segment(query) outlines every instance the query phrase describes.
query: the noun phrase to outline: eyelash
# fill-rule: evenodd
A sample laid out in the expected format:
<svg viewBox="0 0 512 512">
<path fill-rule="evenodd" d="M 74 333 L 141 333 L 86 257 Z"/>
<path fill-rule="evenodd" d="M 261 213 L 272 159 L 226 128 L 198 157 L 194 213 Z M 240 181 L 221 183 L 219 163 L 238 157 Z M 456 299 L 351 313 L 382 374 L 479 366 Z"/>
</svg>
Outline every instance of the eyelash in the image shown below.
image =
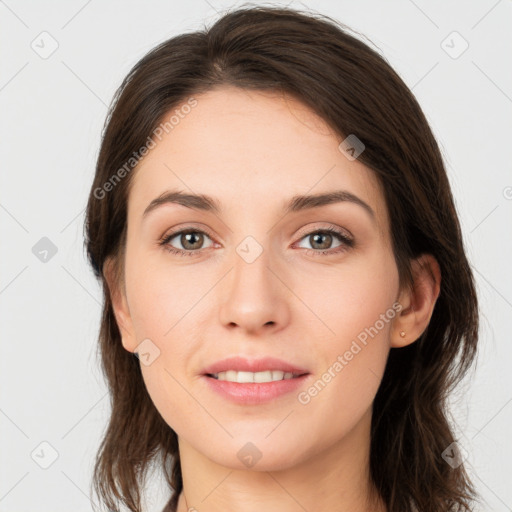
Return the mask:
<svg viewBox="0 0 512 512">
<path fill-rule="evenodd" d="M 326 250 L 304 249 L 306 253 L 315 256 L 321 255 L 326 256 L 338 254 L 351 248 L 354 246 L 354 240 L 350 238 L 333 226 L 329 226 L 329 227 L 316 230 L 307 233 L 300 238 L 300 240 L 317 233 L 336 235 L 343 244 L 333 250 L 331 249 Z M 185 250 L 177 249 L 169 245 L 170 240 L 177 236 L 182 234 L 197 233 L 205 234 L 212 239 L 212 235 L 207 231 L 194 228 L 185 228 L 165 235 L 158 241 L 158 245 L 163 247 L 167 252 L 180 256 L 195 256 L 202 249 L 196 250 Z"/>
</svg>

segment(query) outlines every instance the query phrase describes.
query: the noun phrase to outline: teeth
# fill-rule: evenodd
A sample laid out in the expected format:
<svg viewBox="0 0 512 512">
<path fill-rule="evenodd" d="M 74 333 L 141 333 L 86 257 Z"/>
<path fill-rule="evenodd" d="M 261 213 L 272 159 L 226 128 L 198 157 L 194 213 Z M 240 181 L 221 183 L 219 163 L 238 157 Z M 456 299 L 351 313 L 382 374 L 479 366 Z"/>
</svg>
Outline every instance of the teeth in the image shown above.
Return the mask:
<svg viewBox="0 0 512 512">
<path fill-rule="evenodd" d="M 294 375 L 293 373 L 280 371 L 266 371 L 253 373 L 251 372 L 229 370 L 211 375 L 216 379 L 225 381 L 243 383 L 261 383 L 270 382 L 294 378 L 299 375 Z"/>
</svg>

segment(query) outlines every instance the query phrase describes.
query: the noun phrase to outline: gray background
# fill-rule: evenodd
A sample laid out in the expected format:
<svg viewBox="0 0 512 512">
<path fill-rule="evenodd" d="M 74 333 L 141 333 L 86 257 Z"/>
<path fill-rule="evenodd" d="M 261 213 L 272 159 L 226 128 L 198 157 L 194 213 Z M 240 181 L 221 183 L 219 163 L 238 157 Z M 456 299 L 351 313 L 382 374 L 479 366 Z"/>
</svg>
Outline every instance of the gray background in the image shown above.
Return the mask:
<svg viewBox="0 0 512 512">
<path fill-rule="evenodd" d="M 0 223 L 1 234 L 0 305 L 1 309 L 0 406 L 0 511 L 89 511 L 92 507 L 88 493 L 93 459 L 111 408 L 95 354 L 101 307 L 101 291 L 86 263 L 82 247 L 84 210 L 97 156 L 103 122 L 114 91 L 136 61 L 157 44 L 181 32 L 200 29 L 204 21 L 211 24 L 223 10 L 241 4 L 211 0 L 125 2 L 92 0 L 31 2 L 0 1 L 0 90 L 1 126 Z M 512 67 L 512 0 L 429 2 L 425 0 L 365 1 L 325 1 L 290 4 L 298 8 L 310 7 L 344 22 L 373 41 L 416 95 L 434 131 L 445 158 L 462 225 L 468 254 L 476 276 L 482 312 L 481 343 L 477 368 L 453 396 L 454 426 L 479 489 L 487 503 L 483 510 L 512 511 L 512 443 L 509 436 L 512 417 L 512 343 L 512 276 L 509 268 L 512 252 Z M 161 510 L 163 497 L 156 474 L 148 494 L 148 510 Z"/>
</svg>

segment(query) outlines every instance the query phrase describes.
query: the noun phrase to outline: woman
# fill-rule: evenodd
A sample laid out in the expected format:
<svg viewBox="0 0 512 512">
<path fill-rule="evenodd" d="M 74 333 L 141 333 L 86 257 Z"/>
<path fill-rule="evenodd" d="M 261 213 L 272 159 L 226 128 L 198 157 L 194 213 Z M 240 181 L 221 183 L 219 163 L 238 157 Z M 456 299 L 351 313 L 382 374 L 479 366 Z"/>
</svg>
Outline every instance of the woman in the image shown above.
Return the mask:
<svg viewBox="0 0 512 512">
<path fill-rule="evenodd" d="M 94 488 L 109 509 L 122 505 L 139 512 L 145 474 L 153 463 L 162 468 L 173 493 L 164 511 L 276 510 L 433 511 L 470 510 L 477 496 L 447 418 L 446 396 L 471 367 L 477 348 L 478 308 L 473 277 L 465 254 L 458 218 L 439 148 L 417 101 L 384 59 L 333 19 L 289 9 L 254 7 L 227 13 L 208 30 L 177 36 L 153 49 L 131 70 L 118 91 L 106 123 L 86 216 L 86 246 L 91 263 L 104 288 L 104 307 L 99 339 L 103 366 L 112 398 L 112 416 L 96 459 Z"/>
</svg>

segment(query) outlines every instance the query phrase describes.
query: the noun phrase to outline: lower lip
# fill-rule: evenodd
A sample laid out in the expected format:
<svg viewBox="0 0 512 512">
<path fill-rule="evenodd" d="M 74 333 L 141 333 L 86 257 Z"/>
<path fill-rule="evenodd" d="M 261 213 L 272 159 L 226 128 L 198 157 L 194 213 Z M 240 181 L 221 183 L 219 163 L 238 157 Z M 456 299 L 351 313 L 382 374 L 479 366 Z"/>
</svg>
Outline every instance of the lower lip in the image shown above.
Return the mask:
<svg viewBox="0 0 512 512">
<path fill-rule="evenodd" d="M 310 374 L 306 374 L 299 377 L 264 383 L 242 383 L 223 381 L 204 375 L 203 378 L 211 389 L 230 401 L 240 404 L 249 405 L 261 404 L 272 400 L 297 390 L 304 382 Z"/>
</svg>

